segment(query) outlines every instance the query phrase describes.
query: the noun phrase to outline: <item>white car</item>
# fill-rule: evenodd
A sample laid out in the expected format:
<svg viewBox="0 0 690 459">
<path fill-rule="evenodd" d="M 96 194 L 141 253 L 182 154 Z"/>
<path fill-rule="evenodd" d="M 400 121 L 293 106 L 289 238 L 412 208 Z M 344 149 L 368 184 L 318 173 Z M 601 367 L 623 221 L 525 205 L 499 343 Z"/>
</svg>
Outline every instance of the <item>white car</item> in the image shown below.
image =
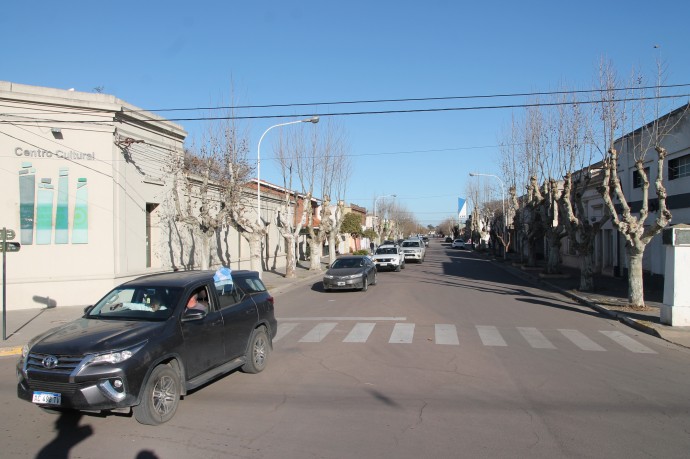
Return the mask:
<svg viewBox="0 0 690 459">
<path fill-rule="evenodd" d="M 411 259 L 423 263 L 425 256 L 425 245 L 423 240 L 414 238 L 412 239 L 408 239 L 403 241 L 401 245 L 405 260 Z"/>
<path fill-rule="evenodd" d="M 397 245 L 387 244 L 386 245 L 382 245 L 377 248 L 375 253 L 372 257 L 375 264 L 376 264 L 377 270 L 386 269 L 391 269 L 397 272 L 405 268 L 405 258 L 401 249 Z"/>
<path fill-rule="evenodd" d="M 467 249 L 466 248 L 465 241 L 462 239 L 456 239 L 452 241 L 451 248 Z"/>
</svg>

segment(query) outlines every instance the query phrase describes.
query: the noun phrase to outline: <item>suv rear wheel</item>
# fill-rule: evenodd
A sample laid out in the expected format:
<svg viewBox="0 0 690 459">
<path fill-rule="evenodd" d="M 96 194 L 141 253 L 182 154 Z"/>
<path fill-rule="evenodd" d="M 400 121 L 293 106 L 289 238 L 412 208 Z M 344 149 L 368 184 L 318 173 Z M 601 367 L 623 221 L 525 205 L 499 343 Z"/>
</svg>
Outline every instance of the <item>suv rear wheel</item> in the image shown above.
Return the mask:
<svg viewBox="0 0 690 459">
<path fill-rule="evenodd" d="M 241 368 L 242 372 L 253 374 L 261 372 L 265 369 L 270 351 L 270 343 L 264 326 L 254 330 L 251 337 L 246 357 L 246 363 Z"/>
<path fill-rule="evenodd" d="M 149 425 L 158 425 L 166 422 L 174 416 L 180 400 L 181 387 L 179 375 L 169 365 L 158 365 L 151 373 L 141 395 L 141 403 L 133 407 L 134 416 L 139 423 Z"/>
</svg>

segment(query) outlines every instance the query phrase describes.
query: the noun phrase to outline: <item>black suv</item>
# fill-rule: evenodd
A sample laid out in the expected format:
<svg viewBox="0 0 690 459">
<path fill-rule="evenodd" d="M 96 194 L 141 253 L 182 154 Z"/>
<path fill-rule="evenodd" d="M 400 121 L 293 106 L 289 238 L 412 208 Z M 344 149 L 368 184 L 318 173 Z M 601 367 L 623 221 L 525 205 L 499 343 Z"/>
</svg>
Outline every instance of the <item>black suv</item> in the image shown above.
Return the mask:
<svg viewBox="0 0 690 459">
<path fill-rule="evenodd" d="M 257 373 L 264 370 L 277 329 L 272 296 L 268 293 L 256 271 L 232 271 L 231 280 L 214 281 L 214 271 L 187 271 L 144 276 L 118 286 L 93 306 L 87 307 L 82 318 L 39 335 L 26 345 L 17 366 L 19 398 L 33 402 L 45 410 L 58 411 L 66 409 L 87 410 L 132 411 L 139 423 L 157 425 L 172 419 L 180 400 L 187 392 L 239 367 L 246 373 Z"/>
</svg>

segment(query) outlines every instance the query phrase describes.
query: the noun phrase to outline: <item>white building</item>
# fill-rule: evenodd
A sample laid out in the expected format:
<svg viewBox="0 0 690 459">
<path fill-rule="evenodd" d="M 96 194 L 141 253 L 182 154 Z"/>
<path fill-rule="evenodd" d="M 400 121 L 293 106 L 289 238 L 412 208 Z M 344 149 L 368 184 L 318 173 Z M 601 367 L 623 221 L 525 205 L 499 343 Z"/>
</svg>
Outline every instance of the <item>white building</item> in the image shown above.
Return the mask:
<svg viewBox="0 0 690 459">
<path fill-rule="evenodd" d="M 194 233 L 169 219 L 171 187 L 170 168 L 172 155 L 182 154 L 186 133 L 181 126 L 133 106 L 111 95 L 54 89 L 0 82 L 0 151 L 3 159 L 0 171 L 0 226 L 16 233 L 13 241 L 22 244 L 18 253 L 6 253 L 7 309 L 91 304 L 115 285 L 140 275 L 162 271 L 197 268 L 200 257 L 195 255 Z M 226 263 L 234 269 L 250 267 L 248 243 L 231 227 L 215 237 L 210 266 Z M 284 266 L 284 243 L 274 223 L 269 225 L 263 258 L 266 270 Z M 262 200 L 262 216 L 270 223 L 282 198 L 267 191 Z M 249 183 L 247 193 L 256 197 L 256 191 Z"/>
</svg>

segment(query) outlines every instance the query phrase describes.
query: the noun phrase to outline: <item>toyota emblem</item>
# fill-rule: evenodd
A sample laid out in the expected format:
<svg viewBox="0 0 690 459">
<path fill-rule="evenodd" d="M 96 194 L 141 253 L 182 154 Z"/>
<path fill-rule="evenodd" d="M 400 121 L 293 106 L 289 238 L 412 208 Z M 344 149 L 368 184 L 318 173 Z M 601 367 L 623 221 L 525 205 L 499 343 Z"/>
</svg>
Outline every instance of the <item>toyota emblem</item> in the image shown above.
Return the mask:
<svg viewBox="0 0 690 459">
<path fill-rule="evenodd" d="M 47 356 L 42 360 L 42 364 L 45 368 L 49 369 L 53 369 L 57 367 L 58 363 L 58 358 L 54 356 L 50 355 L 48 356 Z"/>
</svg>

